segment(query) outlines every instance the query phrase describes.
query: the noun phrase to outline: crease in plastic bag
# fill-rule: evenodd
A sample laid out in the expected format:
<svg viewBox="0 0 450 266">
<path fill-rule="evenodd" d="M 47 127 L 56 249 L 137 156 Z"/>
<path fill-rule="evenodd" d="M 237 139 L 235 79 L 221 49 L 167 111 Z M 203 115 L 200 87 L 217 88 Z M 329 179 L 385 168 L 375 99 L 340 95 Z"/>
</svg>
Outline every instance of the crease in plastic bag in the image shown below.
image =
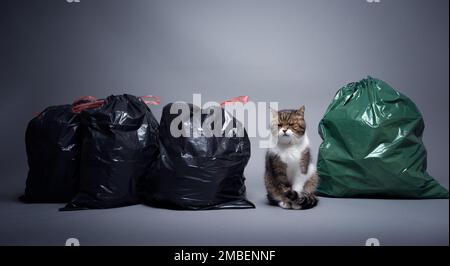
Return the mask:
<svg viewBox="0 0 450 266">
<path fill-rule="evenodd" d="M 78 167 L 80 156 L 80 121 L 79 116 L 71 112 L 71 105 L 61 105 L 57 106 L 52 106 L 47 108 L 30 121 L 27 127 L 25 137 L 26 147 L 29 169 L 26 184 L 25 194 L 19 198 L 24 202 L 33 203 L 48 203 L 67 202 L 74 196 L 77 190 L 79 175 Z"/>
<path fill-rule="evenodd" d="M 170 110 L 175 103 L 164 106 L 160 124 L 160 146 L 161 152 L 155 172 L 149 177 L 146 202 L 153 206 L 173 209 L 192 210 L 231 209 L 254 208 L 254 204 L 247 200 L 245 183 L 244 170 L 250 158 L 250 142 L 243 126 L 232 116 L 222 108 L 217 112 L 205 112 L 197 106 L 183 104 L 189 108 L 187 116 L 180 120 L 179 126 L 184 135 L 178 136 L 172 136 L 170 126 L 176 117 L 181 117 L 181 113 L 171 114 Z M 222 126 L 216 129 L 221 131 L 221 138 L 216 135 L 207 137 L 201 126 L 204 122 L 214 120 L 217 115 L 221 116 Z M 239 130 L 243 130 L 242 135 L 236 134 Z"/>
<path fill-rule="evenodd" d="M 81 111 L 81 123 L 83 135 L 82 150 L 80 168 L 80 186 L 77 194 L 63 210 L 97 209 L 127 206 L 139 203 L 139 196 L 144 185 L 145 179 L 159 154 L 158 129 L 158 124 L 151 111 L 143 100 L 131 95 L 126 94 L 109 96 L 100 107 Z"/>
<path fill-rule="evenodd" d="M 427 173 L 427 154 L 422 139 L 424 128 L 424 123 L 422 115 L 414 103 L 407 97 L 394 89 L 386 83 L 380 80 L 369 77 L 358 82 L 351 83 L 339 90 L 327 110 L 319 125 L 319 133 L 324 142 L 320 145 L 317 168 L 321 179 L 318 189 L 318 194 L 322 196 L 337 197 L 394 198 L 409 198 L 413 199 L 430 198 L 448 198 L 448 190 L 443 187 Z"/>
</svg>

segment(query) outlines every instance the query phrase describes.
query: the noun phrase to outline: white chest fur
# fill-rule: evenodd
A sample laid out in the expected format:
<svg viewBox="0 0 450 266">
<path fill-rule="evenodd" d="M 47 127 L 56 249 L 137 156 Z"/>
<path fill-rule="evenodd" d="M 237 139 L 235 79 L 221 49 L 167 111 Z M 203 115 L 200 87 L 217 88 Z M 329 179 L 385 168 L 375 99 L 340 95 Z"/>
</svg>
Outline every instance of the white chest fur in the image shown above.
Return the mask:
<svg viewBox="0 0 450 266">
<path fill-rule="evenodd" d="M 306 174 L 302 173 L 300 163 L 302 159 L 302 155 L 306 148 L 309 148 L 309 140 L 306 134 L 296 143 L 291 145 L 285 146 L 277 145 L 269 150 L 272 154 L 278 155 L 281 161 L 286 164 L 286 175 L 294 190 L 300 193 L 303 189 L 305 183 L 312 175 L 315 171 L 315 166 L 311 161 L 308 166 L 308 170 Z"/>
</svg>

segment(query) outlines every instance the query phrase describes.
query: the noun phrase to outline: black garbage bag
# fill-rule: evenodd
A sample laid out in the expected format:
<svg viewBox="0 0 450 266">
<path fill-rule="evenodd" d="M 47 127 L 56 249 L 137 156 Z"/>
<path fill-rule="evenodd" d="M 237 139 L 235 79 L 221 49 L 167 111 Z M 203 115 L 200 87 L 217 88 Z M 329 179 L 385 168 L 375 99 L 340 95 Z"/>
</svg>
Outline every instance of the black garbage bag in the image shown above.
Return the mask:
<svg viewBox="0 0 450 266">
<path fill-rule="evenodd" d="M 150 110 L 143 100 L 131 95 L 126 94 L 117 96 L 112 95 L 105 99 L 101 106 L 93 109 L 86 109 L 81 112 L 81 120 L 83 136 L 82 151 L 80 167 L 80 189 L 77 194 L 63 210 L 95 209 L 119 207 L 137 204 L 139 191 L 152 164 L 158 156 L 159 151 L 158 144 L 158 123 Z"/>
<path fill-rule="evenodd" d="M 77 185 L 79 177 L 80 139 L 80 132 L 79 128 L 80 122 L 79 116 L 71 111 L 71 105 L 60 105 L 47 108 L 29 122 L 26 132 L 25 138 L 29 169 L 26 185 L 25 193 L 20 199 L 25 202 L 38 203 L 67 202 L 73 197 L 77 190 Z"/>
<path fill-rule="evenodd" d="M 147 186 L 146 203 L 153 206 L 166 208 L 192 210 L 254 208 L 254 204 L 246 199 L 246 193 L 244 169 L 250 159 L 250 142 L 246 132 L 238 121 L 222 108 L 217 112 L 213 112 L 206 114 L 198 107 L 181 103 L 172 103 L 164 107 L 160 125 L 160 147 L 161 153 L 158 162 L 158 172 L 150 176 Z M 222 121 L 220 130 L 225 129 L 220 137 L 210 136 L 205 136 L 198 124 L 213 120 L 221 115 Z M 171 114 L 171 107 L 178 104 L 184 105 L 187 111 L 182 118 L 182 112 Z M 171 133 L 172 121 L 177 128 L 186 134 L 175 136 Z M 242 136 L 236 135 L 234 131 L 240 125 L 244 131 Z"/>
</svg>

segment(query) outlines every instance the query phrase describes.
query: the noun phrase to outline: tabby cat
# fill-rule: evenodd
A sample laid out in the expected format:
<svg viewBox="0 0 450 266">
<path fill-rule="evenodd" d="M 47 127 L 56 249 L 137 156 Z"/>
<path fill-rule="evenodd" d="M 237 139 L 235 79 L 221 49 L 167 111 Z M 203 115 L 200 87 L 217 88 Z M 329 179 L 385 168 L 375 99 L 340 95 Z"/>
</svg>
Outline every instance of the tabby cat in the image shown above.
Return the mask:
<svg viewBox="0 0 450 266">
<path fill-rule="evenodd" d="M 308 209 L 317 205 L 318 200 L 314 194 L 318 183 L 318 177 L 315 166 L 312 161 L 310 150 L 310 143 L 306 131 L 306 125 L 304 117 L 305 107 L 303 106 L 297 110 L 286 110 L 276 111 L 272 110 L 271 129 L 273 139 L 275 143 L 268 150 L 266 154 L 265 179 L 265 183 L 267 191 L 267 197 L 270 204 L 277 205 L 286 209 Z"/>
</svg>

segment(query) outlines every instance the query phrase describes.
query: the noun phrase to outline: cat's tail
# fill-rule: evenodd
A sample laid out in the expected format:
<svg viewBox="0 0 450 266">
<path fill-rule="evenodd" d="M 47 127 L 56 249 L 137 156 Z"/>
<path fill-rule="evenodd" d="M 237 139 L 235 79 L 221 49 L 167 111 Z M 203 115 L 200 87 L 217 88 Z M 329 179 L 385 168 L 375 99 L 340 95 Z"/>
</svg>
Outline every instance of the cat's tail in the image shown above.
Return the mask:
<svg viewBox="0 0 450 266">
<path fill-rule="evenodd" d="M 267 198 L 269 205 L 278 206 L 279 201 L 274 198 L 274 197 L 269 194 L 267 194 Z"/>
<path fill-rule="evenodd" d="M 297 205 L 297 208 L 304 210 L 306 209 L 310 209 L 314 207 L 318 204 L 318 198 L 313 194 L 304 192 L 300 193 L 290 190 L 287 196 L 290 200 L 291 200 L 293 205 Z"/>
<path fill-rule="evenodd" d="M 314 207 L 318 204 L 318 198 L 313 194 L 306 193 L 302 193 L 295 202 L 297 204 L 304 210 L 305 209 L 310 209 Z"/>
<path fill-rule="evenodd" d="M 290 204 L 292 204 L 292 208 L 296 209 L 300 209 L 304 210 L 313 208 L 314 207 L 318 204 L 318 199 L 314 194 L 306 193 L 307 192 L 297 193 L 296 191 L 290 190 L 285 193 L 285 196 L 290 200 Z M 277 206 L 279 205 L 279 201 L 269 194 L 267 194 L 268 203 L 271 205 Z"/>
</svg>

